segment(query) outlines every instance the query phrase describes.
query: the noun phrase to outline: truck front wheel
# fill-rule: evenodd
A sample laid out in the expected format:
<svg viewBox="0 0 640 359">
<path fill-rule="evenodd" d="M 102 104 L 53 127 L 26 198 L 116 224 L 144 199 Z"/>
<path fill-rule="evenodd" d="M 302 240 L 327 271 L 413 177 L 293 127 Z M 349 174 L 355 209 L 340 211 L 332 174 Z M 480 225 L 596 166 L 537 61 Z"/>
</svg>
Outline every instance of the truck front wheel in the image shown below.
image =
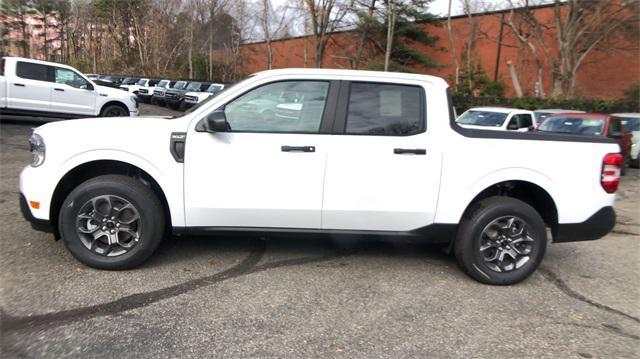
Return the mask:
<svg viewBox="0 0 640 359">
<path fill-rule="evenodd" d="M 490 197 L 472 205 L 465 214 L 460 224 L 454 246 L 454 253 L 461 267 L 472 277 L 482 283 L 498 285 L 507 285 L 519 282 L 530 276 L 541 262 L 545 252 L 547 243 L 546 228 L 543 220 L 536 210 L 525 202 L 510 197 Z"/>
<path fill-rule="evenodd" d="M 129 116 L 128 110 L 123 106 L 113 104 L 115 105 L 109 105 L 104 107 L 100 113 L 100 117 L 124 117 Z"/>
<path fill-rule="evenodd" d="M 59 229 L 64 243 L 73 256 L 81 262 L 93 268 L 115 270 L 128 269 L 138 266 L 154 252 L 162 240 L 164 229 L 164 212 L 161 204 L 154 192 L 139 181 L 129 177 L 118 175 L 106 175 L 91 179 L 81 184 L 71 192 L 62 205 L 59 216 Z"/>
</svg>

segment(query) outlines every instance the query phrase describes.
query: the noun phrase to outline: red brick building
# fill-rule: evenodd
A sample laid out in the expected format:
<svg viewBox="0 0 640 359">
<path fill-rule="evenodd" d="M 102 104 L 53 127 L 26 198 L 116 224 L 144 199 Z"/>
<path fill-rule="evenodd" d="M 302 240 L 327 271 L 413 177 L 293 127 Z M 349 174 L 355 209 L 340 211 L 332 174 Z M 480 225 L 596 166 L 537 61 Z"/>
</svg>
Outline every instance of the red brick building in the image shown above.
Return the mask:
<svg viewBox="0 0 640 359">
<path fill-rule="evenodd" d="M 609 45 L 597 48 L 588 55 L 577 73 L 575 88 L 575 97 L 621 98 L 624 91 L 640 81 L 640 34 L 606 40 Z M 514 95 L 513 82 L 506 62 L 511 61 L 517 71 L 524 94 L 534 95 L 537 77 L 534 59 L 528 50 L 523 50 L 511 29 L 504 25 L 501 47 L 498 42 L 502 19 L 509 16 L 509 12 L 495 12 L 476 15 L 479 36 L 476 41 L 474 56 L 481 65 L 489 77 L 493 78 L 497 70 L 498 78 L 507 86 L 507 95 Z M 273 68 L 298 67 L 314 67 L 313 56 L 314 49 L 312 36 L 273 41 Z M 443 66 L 438 68 L 428 68 L 416 67 L 415 70 L 420 73 L 439 76 L 451 81 L 454 77 L 455 69 L 449 48 L 449 41 L 447 35 L 446 18 L 439 25 L 421 24 L 427 33 L 440 37 L 435 47 L 415 46 L 422 52 Z M 323 67 L 336 68 L 352 68 L 350 58 L 355 52 L 357 41 L 357 35 L 351 32 L 341 32 L 330 35 L 323 61 Z M 242 72 L 249 73 L 265 70 L 267 65 L 265 43 L 255 43 L 242 46 Z M 452 19 L 452 27 L 457 47 L 457 53 L 460 60 L 469 32 L 469 21 L 466 16 L 459 16 Z M 540 22 L 553 24 L 553 7 L 546 6 L 535 9 L 535 15 Z M 543 87 L 546 94 L 551 94 L 551 71 L 548 63 L 544 63 Z M 555 27 L 549 27 L 546 34 L 548 39 L 547 43 L 553 46 L 555 37 Z M 499 59 L 497 58 L 499 45 L 501 49 Z M 613 40 L 615 46 L 610 45 Z"/>
</svg>

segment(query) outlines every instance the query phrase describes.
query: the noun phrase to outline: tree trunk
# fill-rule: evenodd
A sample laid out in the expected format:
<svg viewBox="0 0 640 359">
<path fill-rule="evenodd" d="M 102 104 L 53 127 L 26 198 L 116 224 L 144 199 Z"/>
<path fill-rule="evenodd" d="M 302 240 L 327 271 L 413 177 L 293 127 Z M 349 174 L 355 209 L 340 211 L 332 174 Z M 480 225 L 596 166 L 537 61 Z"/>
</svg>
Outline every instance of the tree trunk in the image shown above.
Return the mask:
<svg viewBox="0 0 640 359">
<path fill-rule="evenodd" d="M 394 34 L 395 22 L 395 11 L 394 0 L 389 0 L 388 5 L 388 18 L 387 39 L 385 55 L 384 71 L 388 71 L 389 67 L 389 63 L 391 58 Z"/>
<path fill-rule="evenodd" d="M 509 60 L 507 63 L 512 79 L 513 84 L 515 92 L 517 97 L 522 97 L 523 93 L 517 74 L 511 61 Z"/>
<path fill-rule="evenodd" d="M 361 35 L 360 40 L 357 47 L 356 54 L 352 67 L 354 69 L 358 69 L 360 61 L 361 61 L 365 43 L 369 35 L 369 27 L 368 25 L 363 31 Z M 375 9 L 376 0 L 371 0 L 368 10 L 367 14 L 368 18 L 371 18 Z"/>
<path fill-rule="evenodd" d="M 457 55 L 456 44 L 454 38 L 452 28 L 451 15 L 452 1 L 454 0 L 449 0 L 448 4 L 447 27 L 447 31 L 450 45 L 450 49 L 452 60 L 453 65 L 454 63 L 455 69 L 455 73 L 454 82 L 456 91 L 459 83 L 459 76 L 460 68 L 458 59 Z"/>
</svg>

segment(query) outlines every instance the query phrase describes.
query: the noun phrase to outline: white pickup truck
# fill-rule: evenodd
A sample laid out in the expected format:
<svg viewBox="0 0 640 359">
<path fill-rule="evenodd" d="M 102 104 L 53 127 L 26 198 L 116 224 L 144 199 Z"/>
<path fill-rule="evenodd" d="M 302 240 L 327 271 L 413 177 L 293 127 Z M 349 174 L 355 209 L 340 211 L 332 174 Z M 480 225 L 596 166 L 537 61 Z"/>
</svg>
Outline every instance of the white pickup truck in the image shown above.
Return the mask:
<svg viewBox="0 0 640 359">
<path fill-rule="evenodd" d="M 600 137 L 466 129 L 456 124 L 446 81 L 425 75 L 340 70 L 290 69 L 261 72 L 235 85 L 178 118 L 113 119 L 109 121 L 89 119 L 50 123 L 35 129 L 31 138 L 32 162 L 20 175 L 21 209 L 34 228 L 51 230 L 80 262 L 99 269 L 123 269 L 138 266 L 154 252 L 165 235 L 237 233 L 325 234 L 331 236 L 378 236 L 413 237 L 441 244 L 453 251 L 462 266 L 474 279 L 491 284 L 512 284 L 527 278 L 541 262 L 547 245 L 547 228 L 554 242 L 590 240 L 605 236 L 615 225 L 614 199 L 620 178 L 621 154 L 616 140 Z M 296 117 L 264 116 L 264 109 L 254 103 L 269 103 L 275 113 L 279 102 L 293 96 L 302 100 Z"/>
<path fill-rule="evenodd" d="M 16 57 L 3 57 L 0 66 L 0 113 L 7 114 L 28 115 L 63 118 L 96 116 L 107 117 L 138 116 L 138 110 L 134 95 L 125 92 L 117 89 L 97 85 L 84 75 L 72 67 L 61 64 Z"/>
</svg>

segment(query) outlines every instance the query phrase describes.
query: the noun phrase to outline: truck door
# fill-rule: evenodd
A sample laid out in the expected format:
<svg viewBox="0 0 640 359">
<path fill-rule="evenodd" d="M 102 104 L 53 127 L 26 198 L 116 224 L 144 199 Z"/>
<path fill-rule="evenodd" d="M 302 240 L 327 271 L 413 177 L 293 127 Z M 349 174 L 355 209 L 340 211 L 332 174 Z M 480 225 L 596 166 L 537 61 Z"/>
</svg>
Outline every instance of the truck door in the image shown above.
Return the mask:
<svg viewBox="0 0 640 359">
<path fill-rule="evenodd" d="M 13 109 L 48 112 L 50 110 L 52 86 L 51 77 L 51 66 L 28 62 L 17 61 L 14 76 L 7 76 L 7 96 L 8 108 Z"/>
<path fill-rule="evenodd" d="M 441 154 L 432 134 L 427 131 L 427 101 L 425 88 L 418 83 L 414 85 L 389 82 L 353 82 L 342 83 L 334 133 L 342 133 L 333 136 L 328 156 L 323 199 L 322 222 L 323 229 L 400 231 L 413 230 L 433 223 L 440 184 Z"/>
<path fill-rule="evenodd" d="M 230 127 L 227 131 L 212 133 L 196 129 L 189 132 L 186 140 L 184 184 L 186 220 L 187 226 L 215 228 L 227 227 L 309 228 L 320 229 L 323 182 L 330 135 L 324 134 L 322 125 L 328 122 L 333 111 L 324 111 L 332 82 L 311 79 L 270 82 L 250 90 L 232 100 L 216 113 L 223 112 Z M 295 111 L 283 107 L 279 95 L 286 92 L 300 93 L 302 99 Z"/>
<path fill-rule="evenodd" d="M 54 80 L 51 103 L 51 111 L 55 112 L 64 113 L 87 115 L 91 116 L 96 114 L 95 108 L 97 93 L 92 84 L 74 71 L 64 68 L 54 67 Z"/>
</svg>

